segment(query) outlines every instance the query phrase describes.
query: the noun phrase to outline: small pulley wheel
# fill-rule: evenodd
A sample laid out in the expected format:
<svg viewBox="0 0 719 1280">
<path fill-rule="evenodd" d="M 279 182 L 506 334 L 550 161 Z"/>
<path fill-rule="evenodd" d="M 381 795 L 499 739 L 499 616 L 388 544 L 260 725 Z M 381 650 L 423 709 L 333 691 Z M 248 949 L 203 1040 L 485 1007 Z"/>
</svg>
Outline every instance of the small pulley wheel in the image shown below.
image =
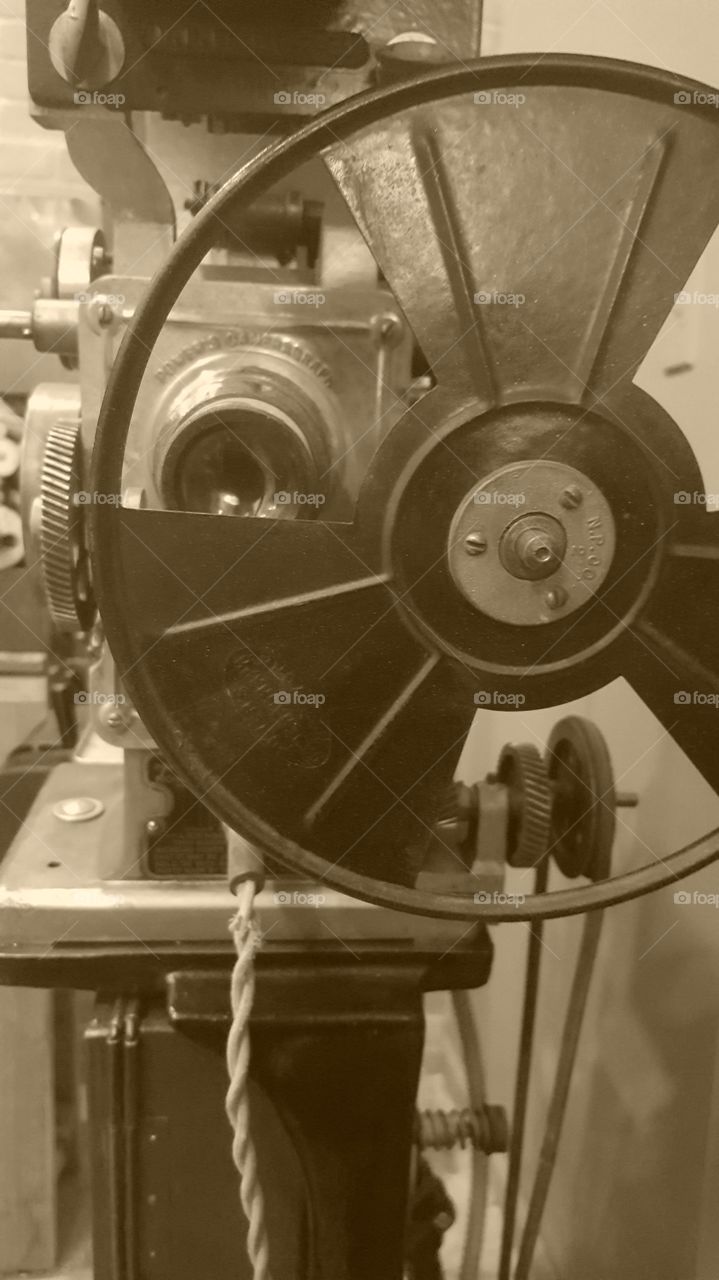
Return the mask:
<svg viewBox="0 0 719 1280">
<path fill-rule="evenodd" d="M 546 764 L 554 794 L 551 811 L 550 850 L 559 868 L 569 878 L 585 876 L 594 882 L 608 878 L 616 824 L 616 796 L 612 763 L 604 736 L 594 723 L 580 716 L 570 716 L 559 720 L 552 730 L 547 745 Z"/>
</svg>

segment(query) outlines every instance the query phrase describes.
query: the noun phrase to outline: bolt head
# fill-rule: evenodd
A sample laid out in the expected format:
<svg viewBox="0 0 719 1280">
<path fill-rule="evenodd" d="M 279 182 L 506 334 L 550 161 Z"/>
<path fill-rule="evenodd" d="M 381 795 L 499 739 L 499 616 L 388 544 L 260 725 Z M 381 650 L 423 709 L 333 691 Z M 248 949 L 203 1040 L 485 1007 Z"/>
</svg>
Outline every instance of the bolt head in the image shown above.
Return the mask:
<svg viewBox="0 0 719 1280">
<path fill-rule="evenodd" d="M 399 315 L 392 312 L 386 312 L 372 318 L 371 324 L 375 337 L 380 343 L 392 346 L 399 342 L 404 332 L 404 325 Z"/>
<path fill-rule="evenodd" d="M 545 600 L 548 607 L 553 610 L 557 610 L 563 607 L 567 602 L 568 598 L 568 594 L 565 588 L 558 586 L 551 589 L 546 595 Z"/>
<path fill-rule="evenodd" d="M 467 554 L 472 555 L 479 555 L 486 552 L 488 545 L 486 537 L 481 531 L 476 531 L 467 535 L 464 541 L 464 547 Z"/>
<path fill-rule="evenodd" d="M 561 495 L 560 502 L 563 507 L 568 510 L 575 509 L 582 503 L 583 495 L 581 490 L 578 485 L 573 484 L 566 487 Z"/>
</svg>

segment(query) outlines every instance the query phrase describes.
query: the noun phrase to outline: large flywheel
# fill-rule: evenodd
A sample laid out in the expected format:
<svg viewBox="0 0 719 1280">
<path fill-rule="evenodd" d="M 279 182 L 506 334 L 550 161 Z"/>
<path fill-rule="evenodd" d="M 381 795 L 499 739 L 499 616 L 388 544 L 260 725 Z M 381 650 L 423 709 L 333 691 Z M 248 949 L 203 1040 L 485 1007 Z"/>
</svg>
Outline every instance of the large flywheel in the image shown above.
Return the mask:
<svg viewBox="0 0 719 1280">
<path fill-rule="evenodd" d="M 276 860 L 367 899 L 437 915 L 518 919 L 606 905 L 663 883 L 718 855 L 716 838 L 628 876 L 511 909 L 416 890 L 413 883 L 475 712 L 490 693 L 525 709 L 567 702 L 624 675 L 717 791 L 719 773 L 708 704 L 719 691 L 719 663 L 711 625 L 719 598 L 719 517 L 680 498 L 704 488 L 698 465 L 680 427 L 632 381 L 719 221 L 719 116 L 702 86 L 629 64 L 572 57 L 490 59 L 357 98 L 319 117 L 233 176 L 185 232 L 133 316 L 112 372 L 98 428 L 91 485 L 101 497 L 90 509 L 95 593 L 120 677 L 164 755 L 209 807 Z M 352 522 L 212 515 L 118 505 L 128 427 L 149 355 L 180 292 L 207 252 L 223 219 L 321 152 L 417 340 L 435 385 L 389 428 L 361 487 Z"/>
</svg>

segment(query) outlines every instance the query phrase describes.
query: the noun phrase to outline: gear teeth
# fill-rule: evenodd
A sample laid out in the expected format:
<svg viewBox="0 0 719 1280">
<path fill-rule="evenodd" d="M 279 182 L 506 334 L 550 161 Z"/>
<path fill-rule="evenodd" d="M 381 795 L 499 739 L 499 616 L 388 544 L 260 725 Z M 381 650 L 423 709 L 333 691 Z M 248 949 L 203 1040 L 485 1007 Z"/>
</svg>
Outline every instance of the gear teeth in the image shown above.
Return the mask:
<svg viewBox="0 0 719 1280">
<path fill-rule="evenodd" d="M 47 432 L 40 481 L 41 514 L 39 543 L 44 587 L 51 618 L 58 629 L 66 632 L 84 630 L 87 624 L 79 591 L 78 569 L 81 553 L 79 534 L 80 513 L 75 505 L 79 475 L 79 426 L 78 422 L 58 421 Z"/>
<path fill-rule="evenodd" d="M 520 810 L 518 815 L 514 839 L 508 857 L 509 864 L 519 867 L 532 867 L 538 865 L 546 855 L 550 841 L 553 794 L 547 766 L 538 749 L 531 744 L 507 745 L 501 753 L 498 769 L 499 779 L 510 787 L 519 800 Z"/>
</svg>

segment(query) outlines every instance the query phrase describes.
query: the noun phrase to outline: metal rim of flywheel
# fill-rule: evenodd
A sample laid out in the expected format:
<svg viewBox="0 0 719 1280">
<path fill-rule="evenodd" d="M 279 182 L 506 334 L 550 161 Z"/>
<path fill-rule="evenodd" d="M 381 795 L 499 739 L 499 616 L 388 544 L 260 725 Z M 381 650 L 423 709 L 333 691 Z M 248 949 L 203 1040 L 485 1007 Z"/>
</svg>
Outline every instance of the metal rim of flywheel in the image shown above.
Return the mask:
<svg viewBox="0 0 719 1280">
<path fill-rule="evenodd" d="M 157 274 L 130 322 L 112 370 L 99 419 L 93 463 L 93 488 L 109 500 L 96 502 L 89 514 L 98 604 L 120 670 L 133 667 L 136 657 L 128 631 L 127 611 L 117 582 L 122 582 L 122 567 L 113 534 L 122 510 L 110 499 L 120 491 L 125 443 L 131 415 L 148 360 L 172 306 L 214 242 L 219 215 L 241 198 L 249 204 L 290 171 L 322 151 L 393 114 L 477 89 L 490 90 L 520 81 L 527 85 L 593 88 L 665 104 L 673 91 L 675 102 L 687 103 L 686 112 L 711 121 L 705 86 L 633 64 L 561 55 L 537 59 L 517 56 L 488 59 L 474 65 L 435 73 L 353 99 L 313 119 L 289 139 L 281 141 L 236 173 L 195 218 Z M 277 832 L 239 800 L 208 767 L 191 743 L 182 743 L 151 683 L 136 668 L 126 683 L 139 709 L 172 764 L 207 805 L 268 853 L 312 879 L 326 880 L 338 889 L 378 905 L 435 917 L 494 922 L 556 917 L 604 908 L 661 888 L 719 858 L 719 832 L 714 832 L 658 862 L 590 887 L 527 898 L 520 908 L 473 902 L 369 877 L 330 862 Z"/>
</svg>

